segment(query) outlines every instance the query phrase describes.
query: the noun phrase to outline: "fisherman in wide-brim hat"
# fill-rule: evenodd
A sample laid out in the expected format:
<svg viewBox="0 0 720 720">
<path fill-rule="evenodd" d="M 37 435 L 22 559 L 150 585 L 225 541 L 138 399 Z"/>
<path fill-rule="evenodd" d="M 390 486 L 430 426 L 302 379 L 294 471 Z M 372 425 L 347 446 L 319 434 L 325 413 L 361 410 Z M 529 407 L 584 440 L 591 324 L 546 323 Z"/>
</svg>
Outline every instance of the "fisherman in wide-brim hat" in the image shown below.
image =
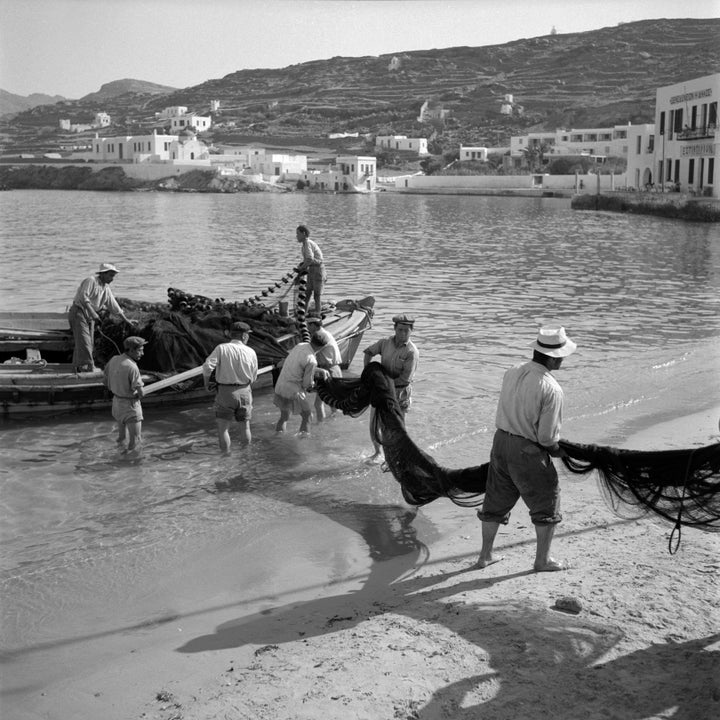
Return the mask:
<svg viewBox="0 0 720 720">
<path fill-rule="evenodd" d="M 541 327 L 534 342 L 529 345 L 533 351 L 532 360 L 512 367 L 504 374 L 496 415 L 496 428 L 482 509 L 477 515 L 482 521 L 482 546 L 476 567 L 483 568 L 502 559 L 493 553 L 494 540 L 501 524 L 507 524 L 512 509 L 521 496 L 528 509 L 536 531 L 536 553 L 533 567 L 536 572 L 565 570 L 565 565 L 551 557 L 550 549 L 556 525 L 561 521 L 559 481 L 551 457 L 561 457 L 565 454 L 559 444 L 564 397 L 563 391 L 551 372 L 560 368 L 564 359 L 576 351 L 578 345 L 567 336 L 564 327 Z"/>
<path fill-rule="evenodd" d="M 116 267 L 109 263 L 102 263 L 96 273 L 82 281 L 76 293 L 68 314 L 68 320 L 74 336 L 73 366 L 76 372 L 92 372 L 95 368 L 93 355 L 95 322 L 99 321 L 102 312 L 119 317 L 128 324 L 136 324 L 128 318 L 115 299 L 110 286 L 118 272 Z"/>
</svg>

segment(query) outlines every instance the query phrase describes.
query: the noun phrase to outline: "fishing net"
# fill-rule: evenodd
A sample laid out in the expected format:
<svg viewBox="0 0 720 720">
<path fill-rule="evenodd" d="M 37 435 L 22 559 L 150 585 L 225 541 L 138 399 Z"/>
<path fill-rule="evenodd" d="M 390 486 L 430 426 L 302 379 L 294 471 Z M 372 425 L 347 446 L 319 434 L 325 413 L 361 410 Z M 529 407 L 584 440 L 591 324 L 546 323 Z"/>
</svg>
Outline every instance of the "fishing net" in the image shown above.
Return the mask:
<svg viewBox="0 0 720 720">
<path fill-rule="evenodd" d="M 260 366 L 275 365 L 287 355 L 287 344 L 281 344 L 280 339 L 296 333 L 303 340 L 310 340 L 305 318 L 306 271 L 295 267 L 292 272 L 286 273 L 280 280 L 258 294 L 241 301 L 230 301 L 189 293 L 177 288 L 168 288 L 168 303 L 154 303 L 118 298 L 118 303 L 138 324 L 131 332 L 148 340 L 140 365 L 143 370 L 174 374 L 200 366 L 216 346 L 228 340 L 227 331 L 235 321 L 246 321 L 252 329 L 248 344 L 256 351 Z M 128 333 L 127 326 L 110 317 L 97 326 L 95 357 L 101 367 L 114 355 L 122 352 L 122 342 Z M 288 316 L 280 304 L 293 288 L 297 292 L 294 317 Z M 333 306 L 323 307 L 323 312 L 331 311 Z"/>
<path fill-rule="evenodd" d="M 611 506 L 621 515 L 623 508 L 634 508 L 642 512 L 651 511 L 679 525 L 720 532 L 720 443 L 689 449 L 658 451 L 637 451 L 590 445 L 575 444 L 561 439 L 560 444 L 569 456 L 561 459 L 570 472 L 584 474 L 596 470 L 601 491 Z"/>
<path fill-rule="evenodd" d="M 403 496 L 408 503 L 419 506 L 427 504 L 440 497 L 447 497 L 460 506 L 475 506 L 480 504 L 485 491 L 488 465 L 458 469 L 451 469 L 438 465 L 434 459 L 415 444 L 405 430 L 403 415 L 395 394 L 394 384 L 378 362 L 371 362 L 365 368 L 360 378 L 354 379 L 331 378 L 318 381 L 317 390 L 319 397 L 326 403 L 352 416 L 359 416 L 371 405 L 375 410 L 371 431 L 378 443 L 383 446 L 386 465 L 400 485 Z"/>
<path fill-rule="evenodd" d="M 618 504 L 653 512 L 675 523 L 677 528 L 683 525 L 713 531 L 720 531 L 720 443 L 688 450 L 652 451 L 620 450 L 603 446 L 574 444 L 561 439 L 560 444 L 568 456 L 562 461 L 572 473 L 588 473 L 597 469 L 602 486 L 616 508 Z M 416 446 L 406 432 L 403 417 L 395 395 L 393 383 L 378 362 L 369 363 L 358 379 L 331 378 L 318 381 L 318 393 L 324 402 L 352 416 L 360 415 L 369 405 L 375 409 L 372 433 L 384 450 L 387 468 L 399 483 L 405 500 L 410 504 L 423 505 L 443 496 L 460 506 L 476 506 L 481 504 L 486 485 L 489 464 L 460 469 L 449 469 L 437 464 L 433 458 Z"/>
</svg>

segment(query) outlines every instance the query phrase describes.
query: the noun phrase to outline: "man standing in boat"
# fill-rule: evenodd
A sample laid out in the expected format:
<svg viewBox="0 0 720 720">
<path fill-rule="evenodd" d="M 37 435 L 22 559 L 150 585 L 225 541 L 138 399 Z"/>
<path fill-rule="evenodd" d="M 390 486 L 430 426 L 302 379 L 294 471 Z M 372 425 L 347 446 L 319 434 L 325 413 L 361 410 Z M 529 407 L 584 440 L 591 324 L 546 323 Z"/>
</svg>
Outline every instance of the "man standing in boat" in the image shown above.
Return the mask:
<svg viewBox="0 0 720 720">
<path fill-rule="evenodd" d="M 134 321 L 129 320 L 115 299 L 110 286 L 118 272 L 117 268 L 113 264 L 103 263 L 96 274 L 85 279 L 79 286 L 68 314 L 69 323 L 73 333 L 74 341 L 73 366 L 76 372 L 93 372 L 95 368 L 93 359 L 95 322 L 99 321 L 103 312 L 118 316 L 127 323 L 133 325 Z"/>
<path fill-rule="evenodd" d="M 323 322 L 321 317 L 313 315 L 308 317 L 306 321 L 312 341 L 320 347 L 315 353 L 319 368 L 327 370 L 332 378 L 342 378 L 342 371 L 340 367 L 342 360 L 341 352 L 335 339 L 330 332 L 323 327 Z M 316 394 L 315 405 L 316 420 L 320 423 L 325 417 L 324 404 L 320 396 Z M 335 414 L 337 410 L 333 408 L 331 412 Z"/>
<path fill-rule="evenodd" d="M 387 374 L 393 379 L 396 394 L 399 405 L 404 417 L 412 403 L 412 382 L 416 371 L 419 358 L 419 351 L 415 345 L 410 339 L 414 326 L 414 319 L 406 314 L 402 314 L 393 317 L 394 329 L 394 335 L 376 342 L 364 350 L 364 367 L 368 365 L 376 355 L 380 355 L 380 361 Z M 370 422 L 371 437 L 375 451 L 369 460 L 376 463 L 382 459 L 382 451 L 373 434 L 373 430 L 375 415 L 375 409 L 371 407 Z"/>
<path fill-rule="evenodd" d="M 306 302 L 312 294 L 314 301 L 314 311 L 316 315 L 321 315 L 321 298 L 327 276 L 322 252 L 318 244 L 310 239 L 310 230 L 304 225 L 299 225 L 296 230 L 296 239 L 301 245 L 302 261 L 300 267 L 306 269 L 307 294 Z"/>
<path fill-rule="evenodd" d="M 143 355 L 146 342 L 142 337 L 132 336 L 124 340 L 124 353 L 112 357 L 104 368 L 104 384 L 113 395 L 112 414 L 118 425 L 118 444 L 123 446 L 128 437 L 127 453 L 139 450 L 142 442 L 141 432 L 143 417 L 141 402 L 144 392 L 144 384 L 137 363 Z"/>
<path fill-rule="evenodd" d="M 223 454 L 229 454 L 231 445 L 229 429 L 230 423 L 234 420 L 240 423 L 240 436 L 242 444 L 247 445 L 251 442 L 250 424 L 253 400 L 251 384 L 257 379 L 258 369 L 258 361 L 256 353 L 248 344 L 251 328 L 246 322 L 234 322 L 229 331 L 230 341 L 217 346 L 208 357 L 203 366 L 203 374 L 206 388 L 211 389 L 215 386 L 216 396 L 214 405 L 219 445 Z M 214 380 L 210 379 L 214 372 Z"/>
</svg>

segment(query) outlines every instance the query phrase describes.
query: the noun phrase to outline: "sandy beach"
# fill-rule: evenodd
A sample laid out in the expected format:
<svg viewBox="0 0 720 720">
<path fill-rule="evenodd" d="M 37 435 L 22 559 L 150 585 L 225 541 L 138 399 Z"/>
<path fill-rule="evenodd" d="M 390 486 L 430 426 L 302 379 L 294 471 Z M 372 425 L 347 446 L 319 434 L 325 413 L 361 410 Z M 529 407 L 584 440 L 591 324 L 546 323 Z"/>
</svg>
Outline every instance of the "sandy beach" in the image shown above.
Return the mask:
<svg viewBox="0 0 720 720">
<path fill-rule="evenodd" d="M 305 567 L 295 567 L 278 552 L 273 557 L 279 575 L 296 589 L 250 599 L 216 589 L 214 576 L 241 561 L 231 544 L 216 553 L 189 559 L 181 582 L 203 600 L 199 610 L 177 613 L 67 646 L 67 661 L 80 669 L 74 680 L 48 684 L 41 678 L 27 678 L 38 687 L 24 717 L 171 720 L 250 719 L 254 720 L 345 719 L 457 720 L 553 717 L 568 720 L 676 718 L 702 720 L 720 716 L 720 554 L 717 534 L 685 529 L 676 554 L 668 552 L 672 525 L 654 517 L 620 517 L 606 505 L 593 478 L 571 476 L 562 469 L 564 521 L 557 530 L 552 554 L 569 562 L 567 572 L 533 574 L 534 532 L 523 506 L 518 508 L 496 543 L 504 560 L 480 571 L 473 569 L 480 543 L 480 525 L 472 511 L 441 500 L 421 509 L 415 520 L 397 524 L 397 536 L 409 550 L 381 563 L 367 560 L 367 550 L 348 533 L 328 533 L 326 540 L 357 556 L 357 572 L 348 571 L 334 584 L 315 583 Z M 719 441 L 720 407 L 650 427 L 627 440 L 627 448 L 697 447 Z M 424 515 L 440 532 L 430 541 L 420 536 Z M 571 598 L 580 609 L 576 614 L 556 607 Z"/>
</svg>

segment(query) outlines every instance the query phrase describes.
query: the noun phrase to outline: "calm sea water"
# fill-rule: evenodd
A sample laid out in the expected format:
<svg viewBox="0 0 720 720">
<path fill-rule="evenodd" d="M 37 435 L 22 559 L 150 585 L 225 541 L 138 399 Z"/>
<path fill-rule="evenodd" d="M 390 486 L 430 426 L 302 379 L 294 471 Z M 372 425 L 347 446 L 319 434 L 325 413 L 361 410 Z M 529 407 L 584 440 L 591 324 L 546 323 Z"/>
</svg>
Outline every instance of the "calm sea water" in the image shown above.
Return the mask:
<svg viewBox="0 0 720 720">
<path fill-rule="evenodd" d="M 289 271 L 299 259 L 294 227 L 304 222 L 325 252 L 329 272 L 328 299 L 376 297 L 375 327 L 365 336 L 368 343 L 392 331 L 391 317 L 398 312 L 414 313 L 421 357 L 408 429 L 414 440 L 446 466 L 461 467 L 484 461 L 489 453 L 497 394 L 504 368 L 528 357 L 527 347 L 540 323 L 561 322 L 580 347 L 557 375 L 567 392 L 564 438 L 619 446 L 639 427 L 715 405 L 720 395 L 720 228 L 630 215 L 571 212 L 568 200 L 395 195 L 387 192 L 368 196 L 111 194 L 72 192 L 13 191 L 0 194 L 0 306 L 4 310 L 65 310 L 79 282 L 105 261 L 121 269 L 113 287 L 116 295 L 162 302 L 169 286 L 215 297 L 242 299 L 263 289 Z M 417 543 L 429 543 L 439 529 L 420 514 L 412 543 L 394 529 L 403 510 L 392 478 L 361 461 L 369 446 L 366 418 L 338 418 L 316 427 L 310 440 L 273 434 L 276 411 L 268 396 L 256 398 L 253 448 L 228 458 L 219 458 L 210 405 L 146 413 L 144 458 L 130 463 L 116 454 L 112 419 L 104 413 L 0 424 L 0 589 L 3 619 L 0 639 L 10 662 L 4 686 L 18 694 L 42 686 L 22 678 L 53 677 L 71 672 L 63 661 L 78 643 L 175 614 L 286 592 L 281 569 L 289 562 L 302 567 L 308 588 L 366 572 L 373 562 L 418 549 Z M 215 547 L 218 566 L 206 569 L 208 583 L 187 587 L 181 578 Z M 243 558 L 229 573 L 223 559 L 229 543 Z M 218 491 L 216 482 L 229 482 L 232 491 Z"/>
</svg>

